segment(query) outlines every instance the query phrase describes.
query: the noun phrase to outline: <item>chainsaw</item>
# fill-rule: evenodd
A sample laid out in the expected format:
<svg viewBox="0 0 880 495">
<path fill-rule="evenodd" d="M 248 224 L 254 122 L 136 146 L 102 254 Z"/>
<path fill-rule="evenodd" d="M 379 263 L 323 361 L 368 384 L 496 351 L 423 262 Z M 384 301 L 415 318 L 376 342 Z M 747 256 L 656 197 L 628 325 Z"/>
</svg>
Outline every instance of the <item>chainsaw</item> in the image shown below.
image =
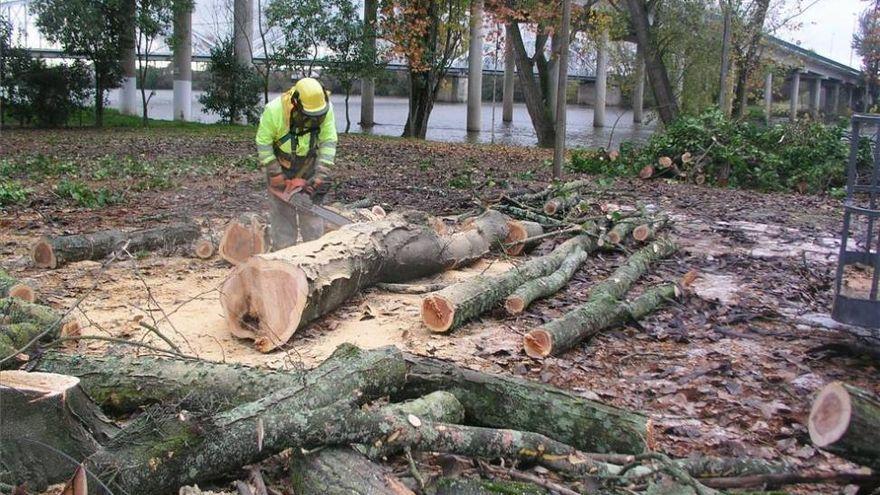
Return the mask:
<svg viewBox="0 0 880 495">
<path fill-rule="evenodd" d="M 305 187 L 301 185 L 293 187 L 287 187 L 283 192 L 270 187 L 270 192 L 279 199 L 299 210 L 304 211 L 319 217 L 328 222 L 336 226 L 341 226 L 352 223 L 349 219 L 330 210 L 314 203 L 310 195 L 305 192 Z"/>
</svg>

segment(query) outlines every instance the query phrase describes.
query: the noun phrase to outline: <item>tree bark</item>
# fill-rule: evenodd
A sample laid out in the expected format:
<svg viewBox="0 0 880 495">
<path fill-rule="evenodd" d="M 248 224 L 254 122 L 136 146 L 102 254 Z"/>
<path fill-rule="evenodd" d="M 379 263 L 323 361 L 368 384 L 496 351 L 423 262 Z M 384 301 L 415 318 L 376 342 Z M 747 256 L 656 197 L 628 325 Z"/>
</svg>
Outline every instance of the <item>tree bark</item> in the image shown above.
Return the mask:
<svg viewBox="0 0 880 495">
<path fill-rule="evenodd" d="M 308 495 L 415 495 L 388 468 L 372 462 L 363 455 L 349 448 L 336 447 L 322 449 L 314 453 L 293 456 L 290 463 L 292 493 Z"/>
<path fill-rule="evenodd" d="M 499 275 L 493 276 L 477 276 L 462 282 L 454 284 L 424 298 L 421 305 L 421 315 L 423 323 L 433 332 L 442 333 L 450 332 L 465 322 L 482 314 L 497 305 L 521 285 L 530 280 L 548 275 L 556 270 L 573 249 L 579 247 L 588 253 L 596 249 L 596 242 L 588 235 L 580 235 L 567 241 L 555 249 L 551 254 L 530 260 Z"/>
<path fill-rule="evenodd" d="M 582 188 L 591 186 L 595 181 L 588 179 L 580 179 L 563 183 L 559 185 L 551 186 L 539 192 L 523 194 L 514 196 L 517 201 L 523 203 L 527 203 L 539 200 L 543 200 L 554 195 L 560 196 L 575 192 Z"/>
<path fill-rule="evenodd" d="M 493 479 L 491 480 L 479 479 L 442 477 L 436 483 L 436 488 L 435 495 L 494 495 L 505 494 L 528 495 L 545 495 L 549 493 L 547 490 L 530 483 Z"/>
<path fill-rule="evenodd" d="M 670 256 L 676 252 L 678 247 L 674 242 L 667 240 L 659 240 L 632 255 L 604 281 L 593 287 L 587 302 L 562 316 L 525 335 L 523 341 L 525 351 L 531 357 L 542 358 L 552 354 L 558 354 L 591 337 L 603 329 L 621 323 L 630 313 L 635 320 L 651 311 L 665 299 L 675 295 L 675 286 L 663 286 L 656 291 L 650 291 L 632 303 L 632 307 L 618 301 L 637 279 L 644 275 L 655 261 Z"/>
<path fill-rule="evenodd" d="M 258 214 L 250 213 L 241 215 L 238 219 L 230 221 L 227 225 L 221 237 L 218 247 L 218 253 L 220 257 L 234 266 L 241 264 L 257 254 L 262 254 L 269 251 L 269 234 L 267 221 Z"/>
<path fill-rule="evenodd" d="M 548 79 L 548 73 L 547 64 L 543 54 L 543 47 L 546 40 L 546 34 L 540 35 L 536 39 L 536 51 L 535 60 L 529 59 L 522 37 L 518 23 L 512 22 L 507 25 L 506 30 L 508 38 L 512 44 L 518 79 L 520 83 L 527 108 L 538 139 L 538 146 L 546 148 L 553 147 L 555 142 L 555 128 L 552 116 L 552 112 L 547 95 L 549 91 L 543 91 L 542 87 L 549 88 L 549 84 L 543 85 L 543 79 Z M 538 65 L 539 76 L 542 80 L 541 86 L 534 78 L 534 64 Z"/>
<path fill-rule="evenodd" d="M 435 390 L 445 390 L 453 394 L 464 407 L 467 424 L 498 428 L 508 428 L 539 433 L 587 452 L 631 454 L 638 454 L 653 448 L 652 424 L 645 416 L 577 396 L 554 387 L 510 376 L 489 374 L 460 367 L 454 363 L 407 354 L 407 387 L 396 397 L 418 397 Z"/>
<path fill-rule="evenodd" d="M 344 346 L 319 367 L 308 373 L 298 385 L 278 390 L 254 401 L 208 416 L 177 414 L 153 420 L 152 428 L 122 431 L 112 442 L 89 458 L 85 467 L 93 472 L 105 473 L 115 491 L 148 495 L 175 492 L 180 486 L 203 482 L 227 475 L 245 465 L 254 463 L 288 448 L 310 448 L 320 445 L 337 445 L 358 440 L 356 436 L 349 435 L 345 419 L 352 410 L 352 405 L 367 402 L 397 392 L 405 382 L 405 364 L 399 351 L 391 347 L 363 352 L 351 346 Z M 354 354 L 353 358 L 337 359 L 346 354 Z"/>
<path fill-rule="evenodd" d="M 676 117 L 678 113 L 678 107 L 665 65 L 658 47 L 658 42 L 650 26 L 646 3 L 642 0 L 626 0 L 627 9 L 630 14 L 630 21 L 636 36 L 637 42 L 645 55 L 645 64 L 650 84 L 661 120 L 666 124 L 671 123 Z"/>
<path fill-rule="evenodd" d="M 221 302 L 229 329 L 237 337 L 255 339 L 255 345 L 261 352 L 267 352 L 287 342 L 297 329 L 338 307 L 354 294 L 378 282 L 397 282 L 423 277 L 471 262 L 483 256 L 507 237 L 507 217 L 491 210 L 477 220 L 474 229 L 443 237 L 425 225 L 416 225 L 395 216 L 383 221 L 348 225 L 317 240 L 297 245 L 272 253 L 255 256 L 236 268 L 224 284 L 221 294 Z"/>
<path fill-rule="evenodd" d="M 36 299 L 36 294 L 34 289 L 28 284 L 20 281 L 11 276 L 0 267 L 0 298 L 12 297 L 33 303 Z"/>
<path fill-rule="evenodd" d="M 563 288 L 588 257 L 590 253 L 577 246 L 563 261 L 557 270 L 546 276 L 527 281 L 506 298 L 504 306 L 509 315 L 516 315 L 521 313 L 535 300 L 554 294 Z"/>
<path fill-rule="evenodd" d="M 35 243 L 31 250 L 31 256 L 36 266 L 43 268 L 56 268 L 66 263 L 87 260 L 99 260 L 124 247 L 131 253 L 142 251 L 154 251 L 190 244 L 200 237 L 200 228 L 194 223 L 179 223 L 153 228 L 126 232 L 114 229 L 87 234 L 62 236 L 52 238 L 45 237 Z"/>
<path fill-rule="evenodd" d="M 880 469 L 880 400 L 869 392 L 840 382 L 834 382 L 825 386 L 814 400 L 808 422 L 808 427 L 813 444 L 848 460 L 875 470 Z"/>
<path fill-rule="evenodd" d="M 80 388 L 78 378 L 48 373 L 17 371 L 0 371 L 0 401 L 4 410 L 0 416 L 0 481 L 15 485 L 27 482 L 28 489 L 42 491 L 49 484 L 67 479 L 76 469 L 78 462 L 97 451 L 101 443 L 106 441 L 118 430 L 103 415 Z"/>
</svg>

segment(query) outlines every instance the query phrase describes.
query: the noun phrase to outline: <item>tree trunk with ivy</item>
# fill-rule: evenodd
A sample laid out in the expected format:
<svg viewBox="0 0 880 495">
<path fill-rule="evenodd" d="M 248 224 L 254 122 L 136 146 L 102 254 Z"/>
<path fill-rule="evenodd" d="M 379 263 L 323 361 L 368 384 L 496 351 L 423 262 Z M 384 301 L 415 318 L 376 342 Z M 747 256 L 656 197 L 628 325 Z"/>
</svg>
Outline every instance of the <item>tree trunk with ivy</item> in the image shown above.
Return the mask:
<svg viewBox="0 0 880 495">
<path fill-rule="evenodd" d="M 546 43 L 547 34 L 540 31 L 536 37 L 536 54 L 532 59 L 528 55 L 523 40 L 518 23 L 509 23 L 506 28 L 508 37 L 512 44 L 518 79 L 521 85 L 526 106 L 538 139 L 538 145 L 545 148 L 553 147 L 555 142 L 555 125 L 553 121 L 548 95 L 549 82 L 548 65 L 543 53 L 543 48 Z M 535 65 L 537 67 L 539 80 L 535 81 L 534 72 Z"/>
<path fill-rule="evenodd" d="M 657 106 L 658 112 L 663 123 L 667 124 L 675 120 L 678 113 L 678 107 L 670 80 L 659 47 L 659 41 L 651 28 L 648 10 L 645 0 L 626 0 L 626 7 L 630 15 L 630 23 L 635 33 L 637 42 L 645 54 L 645 65 L 649 81 Z"/>
</svg>

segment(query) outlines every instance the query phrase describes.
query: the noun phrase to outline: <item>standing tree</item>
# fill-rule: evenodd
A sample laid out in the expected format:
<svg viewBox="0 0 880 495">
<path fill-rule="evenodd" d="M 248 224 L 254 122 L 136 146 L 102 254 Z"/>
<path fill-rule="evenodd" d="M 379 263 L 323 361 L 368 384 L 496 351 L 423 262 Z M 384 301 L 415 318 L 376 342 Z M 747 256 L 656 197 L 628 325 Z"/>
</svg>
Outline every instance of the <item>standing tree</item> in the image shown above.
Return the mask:
<svg viewBox="0 0 880 495">
<path fill-rule="evenodd" d="M 234 44 L 231 38 L 226 38 L 212 48 L 208 70 L 210 74 L 210 79 L 203 95 L 198 100 L 208 111 L 220 115 L 222 122 L 227 123 L 239 122 L 245 118 L 250 123 L 258 122 L 259 116 L 259 104 L 261 88 L 261 81 L 251 67 L 242 63 L 236 59 L 233 48 Z"/>
<path fill-rule="evenodd" d="M 280 33 L 280 41 L 269 43 L 275 45 L 272 57 L 275 65 L 293 70 L 295 77 L 310 77 L 316 65 L 317 60 L 323 48 L 332 34 L 333 5 L 320 0 L 270 0 L 266 12 L 267 31 Z"/>
<path fill-rule="evenodd" d="M 83 57 L 92 62 L 95 79 L 95 121 L 97 127 L 101 127 L 103 122 L 105 91 L 118 85 L 121 78 L 120 58 L 124 50 L 133 48 L 125 33 L 130 24 L 130 15 L 125 0 L 34 0 L 30 5 L 36 16 L 36 24 L 39 30 L 49 41 L 59 43 L 66 55 Z"/>
<path fill-rule="evenodd" d="M 172 18 L 175 8 L 192 8 L 188 6 L 176 6 L 181 2 L 173 0 L 137 0 L 135 17 L 136 29 L 136 50 L 139 63 L 139 71 L 143 112 L 143 124 L 148 126 L 148 105 L 153 93 L 152 91 L 148 97 L 146 91 L 146 84 L 150 53 L 157 36 L 168 36 Z"/>
<path fill-rule="evenodd" d="M 737 60 L 738 64 L 737 77 L 735 91 L 735 99 L 737 103 L 737 115 L 741 118 L 745 116 L 748 103 L 748 89 L 751 76 L 758 66 L 760 57 L 760 49 L 764 26 L 771 0 L 755 0 L 750 3 L 747 11 L 742 14 L 748 19 L 740 36 L 738 36 L 734 44 L 738 54 Z"/>
<path fill-rule="evenodd" d="M 467 28 L 468 0 L 382 0 L 380 6 L 382 37 L 390 43 L 391 53 L 405 59 L 409 70 L 410 88 L 408 116 L 402 136 L 425 139 L 428 121 L 442 81 L 454 60 L 464 52 L 462 40 Z"/>
<path fill-rule="evenodd" d="M 859 16 L 859 27 L 853 38 L 853 46 L 862 59 L 863 68 L 868 88 L 869 101 L 867 111 L 876 105 L 880 96 L 880 0 L 874 2 Z"/>
<path fill-rule="evenodd" d="M 360 20 L 354 3 L 349 0 L 337 0 L 336 7 L 332 20 L 331 35 L 327 41 L 327 46 L 333 53 L 329 59 L 330 65 L 327 72 L 338 80 L 345 94 L 345 111 L 346 123 L 345 132 L 349 133 L 350 127 L 349 102 L 351 90 L 356 81 L 375 77 L 381 73 L 382 68 L 375 63 L 375 55 L 371 46 L 363 42 L 364 38 L 371 34 L 366 30 L 365 23 Z"/>
</svg>

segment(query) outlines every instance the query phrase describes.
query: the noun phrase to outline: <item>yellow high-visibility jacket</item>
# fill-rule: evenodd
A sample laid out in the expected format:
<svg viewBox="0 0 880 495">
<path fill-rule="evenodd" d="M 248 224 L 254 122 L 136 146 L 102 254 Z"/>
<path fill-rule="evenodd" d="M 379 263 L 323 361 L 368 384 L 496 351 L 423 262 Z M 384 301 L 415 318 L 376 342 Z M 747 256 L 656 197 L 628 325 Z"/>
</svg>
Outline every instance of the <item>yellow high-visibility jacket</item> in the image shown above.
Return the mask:
<svg viewBox="0 0 880 495">
<path fill-rule="evenodd" d="M 258 156 L 261 164 L 266 165 L 285 153 L 289 156 L 294 155 L 292 151 L 292 142 L 296 142 L 295 157 L 306 157 L 309 153 L 311 145 L 316 147 L 317 157 L 317 166 L 332 166 L 335 160 L 337 140 L 338 140 L 332 103 L 328 102 L 329 107 L 320 126 L 314 129 L 304 128 L 290 128 L 291 106 L 292 89 L 267 103 L 263 111 L 256 136 Z M 311 172 L 305 176 L 312 176 Z M 313 142 L 313 133 L 315 138 Z"/>
</svg>

